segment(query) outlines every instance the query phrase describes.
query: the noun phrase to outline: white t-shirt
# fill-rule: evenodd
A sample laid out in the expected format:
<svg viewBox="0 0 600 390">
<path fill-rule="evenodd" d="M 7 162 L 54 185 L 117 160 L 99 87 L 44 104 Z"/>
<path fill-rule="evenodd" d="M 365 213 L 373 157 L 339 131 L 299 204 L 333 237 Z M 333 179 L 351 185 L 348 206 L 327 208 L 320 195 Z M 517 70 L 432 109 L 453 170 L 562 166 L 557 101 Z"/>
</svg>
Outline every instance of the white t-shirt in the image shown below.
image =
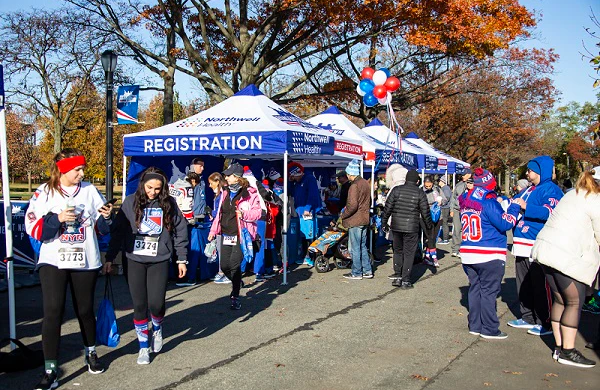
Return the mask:
<svg viewBox="0 0 600 390">
<path fill-rule="evenodd" d="M 43 217 L 50 213 L 60 214 L 66 207 L 70 198 L 75 205 L 75 211 L 78 215 L 77 220 L 68 227 L 63 223 L 55 237 L 42 243 L 39 256 L 38 264 L 49 264 L 62 268 L 82 270 L 99 269 L 102 265 L 100 259 L 98 244 L 95 228 L 96 220 L 101 216 L 98 211 L 106 201 L 94 185 L 82 181 L 79 185 L 67 188 L 62 187 L 62 195 L 57 192 L 52 194 L 47 191 L 47 184 L 43 184 L 36 190 L 31 199 L 26 214 L 25 223 L 27 233 L 34 238 L 40 240 L 43 226 Z"/>
</svg>

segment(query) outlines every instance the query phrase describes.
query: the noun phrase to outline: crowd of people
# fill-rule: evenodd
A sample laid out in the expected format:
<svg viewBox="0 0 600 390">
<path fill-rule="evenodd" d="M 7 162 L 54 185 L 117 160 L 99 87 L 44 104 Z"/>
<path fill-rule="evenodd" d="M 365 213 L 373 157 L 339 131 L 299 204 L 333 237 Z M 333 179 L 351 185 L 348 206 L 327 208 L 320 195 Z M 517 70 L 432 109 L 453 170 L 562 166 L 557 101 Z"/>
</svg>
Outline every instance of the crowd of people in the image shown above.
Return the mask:
<svg viewBox="0 0 600 390">
<path fill-rule="evenodd" d="M 215 195 L 212 207 L 206 206 L 203 159 L 193 159 L 187 178 L 193 199 L 192 213 L 186 215 L 170 191 L 167 176 L 159 168 L 149 167 L 141 174 L 136 192 L 126 197 L 117 213 L 92 184 L 82 181 L 86 159 L 77 149 L 65 149 L 55 156 L 50 179 L 36 190 L 26 214 L 27 233 L 41 242 L 38 266 L 42 287 L 44 311 L 42 338 L 45 360 L 45 374 L 36 389 L 56 388 L 60 331 L 65 302 L 66 288 L 69 284 L 80 326 L 88 371 L 94 375 L 105 371 L 95 351 L 94 291 L 100 268 L 108 273 L 120 251 L 127 260 L 127 279 L 133 303 L 134 325 L 139 344 L 138 364 L 150 364 L 150 354 L 160 352 L 163 342 L 162 324 L 166 313 L 165 300 L 170 265 L 175 263 L 178 286 L 194 285 L 197 265 L 188 263 L 190 226 L 202 222 L 209 222 L 208 242 L 216 241 L 219 269 L 214 283 L 231 284 L 230 309 L 241 310 L 240 292 L 245 265 L 264 247 L 264 264 L 255 274 L 257 283 L 273 277 L 283 270 L 282 255 L 283 214 L 298 218 L 303 257 L 297 263 L 315 266 L 308 247 L 319 236 L 317 218 L 325 203 L 328 210 L 339 211 L 339 228 L 347 232 L 352 267 L 343 277 L 354 281 L 375 277 L 367 238 L 372 219 L 371 183 L 361 176 L 360 161 L 353 160 L 335 176 L 336 180 L 321 193 L 316 180 L 298 161 L 289 163 L 288 210 L 283 210 L 283 177 L 273 168 L 259 181 L 248 168 L 233 162 L 223 171 L 209 174 L 208 185 Z M 422 176 L 395 163 L 386 170 L 385 187 L 374 200 L 382 207 L 381 229 L 393 250 L 392 286 L 404 289 L 414 288 L 411 273 L 415 263 L 422 260 L 427 266 L 439 267 L 437 244 L 450 244 L 450 254 L 460 259 L 469 282 L 468 303 L 468 332 L 486 339 L 505 339 L 496 312 L 496 302 L 504 275 L 507 256 L 507 231 L 512 231 L 521 317 L 507 324 L 539 336 L 553 334 L 557 345 L 552 357 L 560 363 L 590 368 L 596 363 L 584 357 L 574 346 L 582 308 L 597 312 L 600 295 L 592 289 L 597 282 L 600 263 L 600 167 L 583 173 L 572 190 L 563 196 L 563 191 L 553 182 L 554 162 L 546 155 L 530 160 L 525 179 L 518 180 L 516 193 L 510 198 L 498 195 L 495 177 L 486 169 L 465 170 L 452 191 L 445 177 Z M 111 233 L 104 267 L 100 260 L 97 236 Z"/>
</svg>

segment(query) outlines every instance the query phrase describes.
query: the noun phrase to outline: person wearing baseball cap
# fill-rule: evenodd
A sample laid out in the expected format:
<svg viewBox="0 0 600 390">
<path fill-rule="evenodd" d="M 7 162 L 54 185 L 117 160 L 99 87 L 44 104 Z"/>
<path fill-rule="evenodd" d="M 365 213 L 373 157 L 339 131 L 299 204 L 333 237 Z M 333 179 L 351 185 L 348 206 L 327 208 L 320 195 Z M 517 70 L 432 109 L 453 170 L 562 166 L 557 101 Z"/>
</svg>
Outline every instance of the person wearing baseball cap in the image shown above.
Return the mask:
<svg viewBox="0 0 600 390">
<path fill-rule="evenodd" d="M 497 182 L 491 172 L 482 168 L 478 168 L 473 171 L 473 187 L 459 197 L 460 215 L 463 225 L 460 252 L 462 265 L 469 281 L 469 289 L 468 298 L 469 310 L 468 321 L 470 333 L 486 339 L 504 339 L 508 337 L 506 333 L 500 331 L 496 308 L 496 300 L 501 288 L 501 284 L 505 271 L 507 239 L 506 232 L 515 226 L 520 208 L 518 204 L 512 203 L 505 212 L 497 199 L 497 195 L 494 191 Z"/>
<path fill-rule="evenodd" d="M 241 229 L 246 228 L 253 240 L 257 237 L 257 222 L 261 217 L 262 211 L 257 190 L 249 184 L 248 180 L 243 177 L 244 173 L 243 167 L 237 163 L 233 163 L 222 172 L 228 185 L 224 188 L 216 216 L 213 221 L 209 232 L 208 241 L 215 239 L 217 235 L 221 235 L 221 248 L 219 252 L 220 266 L 224 274 L 232 283 L 232 290 L 230 296 L 232 310 L 241 310 L 241 302 L 239 297 L 242 280 L 242 263 L 244 257 L 241 246 Z"/>
<path fill-rule="evenodd" d="M 204 169 L 204 162 L 202 158 L 194 158 L 191 163 L 191 170 L 199 176 L 199 180 L 197 184 L 193 189 L 193 205 L 192 209 L 194 217 L 197 221 L 203 221 L 205 217 L 206 204 L 205 183 L 202 176 Z"/>
<path fill-rule="evenodd" d="M 540 265 L 531 259 L 531 250 L 538 234 L 563 196 L 562 190 L 552 181 L 554 170 L 554 160 L 548 156 L 538 156 L 529 161 L 527 165 L 527 180 L 533 184 L 521 193 L 519 198 L 512 200 L 521 206 L 522 217 L 514 231 L 512 252 L 515 257 L 516 284 L 520 303 L 521 317 L 508 322 L 508 326 L 524 329 L 530 334 L 541 336 L 551 334 L 549 305 L 546 278 Z"/>
<path fill-rule="evenodd" d="M 310 244 L 315 237 L 317 230 L 317 222 L 316 213 L 322 209 L 322 202 L 316 178 L 311 174 L 305 174 L 303 166 L 297 162 L 292 162 L 288 164 L 288 171 L 291 187 L 290 192 L 293 198 L 295 210 L 300 220 L 300 228 L 302 247 L 302 252 L 305 258 L 296 260 L 296 264 L 305 264 L 311 267 L 315 265 L 308 254 L 307 250 Z"/>
</svg>

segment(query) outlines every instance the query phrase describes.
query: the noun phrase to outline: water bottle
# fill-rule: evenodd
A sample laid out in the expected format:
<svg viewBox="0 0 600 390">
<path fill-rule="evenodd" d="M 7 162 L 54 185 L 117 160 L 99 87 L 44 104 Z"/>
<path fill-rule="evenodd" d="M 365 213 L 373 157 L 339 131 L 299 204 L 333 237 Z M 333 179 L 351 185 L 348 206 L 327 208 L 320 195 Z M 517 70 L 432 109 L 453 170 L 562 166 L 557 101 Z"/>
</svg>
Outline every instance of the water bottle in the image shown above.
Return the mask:
<svg viewBox="0 0 600 390">
<path fill-rule="evenodd" d="M 65 222 L 67 233 L 75 233 L 76 222 L 75 221 L 73 222 Z M 69 197 L 67 201 L 66 208 L 64 209 L 68 210 L 75 211 L 75 203 L 73 199 Z"/>
</svg>

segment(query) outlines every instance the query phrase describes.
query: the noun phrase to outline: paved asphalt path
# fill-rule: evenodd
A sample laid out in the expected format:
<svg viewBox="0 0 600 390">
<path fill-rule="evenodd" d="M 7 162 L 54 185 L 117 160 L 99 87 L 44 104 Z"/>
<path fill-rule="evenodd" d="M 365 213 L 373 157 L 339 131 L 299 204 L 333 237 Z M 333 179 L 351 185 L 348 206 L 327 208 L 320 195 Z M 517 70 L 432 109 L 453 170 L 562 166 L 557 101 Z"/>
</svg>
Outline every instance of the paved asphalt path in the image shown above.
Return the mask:
<svg viewBox="0 0 600 390">
<path fill-rule="evenodd" d="M 118 318 L 122 339 L 118 348 L 98 347 L 99 355 L 109 367 L 103 375 L 90 375 L 84 367 L 78 326 L 69 300 L 62 332 L 60 389 L 121 390 L 266 389 L 600 389 L 600 367 L 585 369 L 561 365 L 551 360 L 552 336 L 540 338 L 506 326 L 507 321 L 516 318 L 513 312 L 517 307 L 513 259 L 508 261 L 498 307 L 502 330 L 510 334 L 507 340 L 486 340 L 468 334 L 466 300 L 468 283 L 459 261 L 444 251 L 445 246 L 441 246 L 440 269 L 418 265 L 414 269 L 415 289 L 405 291 L 393 287 L 387 277 L 392 272 L 391 251 L 387 252 L 377 267 L 374 280 L 343 280 L 341 270 L 334 269 L 324 275 L 300 265 L 289 274 L 289 285 L 281 286 L 281 277 L 259 284 L 252 284 L 253 277 L 244 278 L 250 286 L 242 290 L 242 311 L 230 311 L 228 295 L 231 286 L 208 283 L 182 288 L 170 285 L 167 294 L 167 314 L 164 324 L 165 345 L 148 366 L 138 366 L 136 362 L 138 346 L 132 322 L 131 302 L 123 276 L 113 277 Z M 41 293 L 39 287 L 17 289 L 17 334 L 27 344 L 41 350 Z M 25 372 L 0 375 L 0 390 L 32 389 L 40 378 L 42 368 Z M 585 342 L 596 338 L 600 317 L 584 313 L 576 346 L 588 357 L 600 361 L 598 352 L 583 348 Z M 0 295 L 0 336 L 8 336 L 7 293 Z M 104 279 L 100 277 L 97 288 L 97 303 L 102 298 Z"/>
</svg>

